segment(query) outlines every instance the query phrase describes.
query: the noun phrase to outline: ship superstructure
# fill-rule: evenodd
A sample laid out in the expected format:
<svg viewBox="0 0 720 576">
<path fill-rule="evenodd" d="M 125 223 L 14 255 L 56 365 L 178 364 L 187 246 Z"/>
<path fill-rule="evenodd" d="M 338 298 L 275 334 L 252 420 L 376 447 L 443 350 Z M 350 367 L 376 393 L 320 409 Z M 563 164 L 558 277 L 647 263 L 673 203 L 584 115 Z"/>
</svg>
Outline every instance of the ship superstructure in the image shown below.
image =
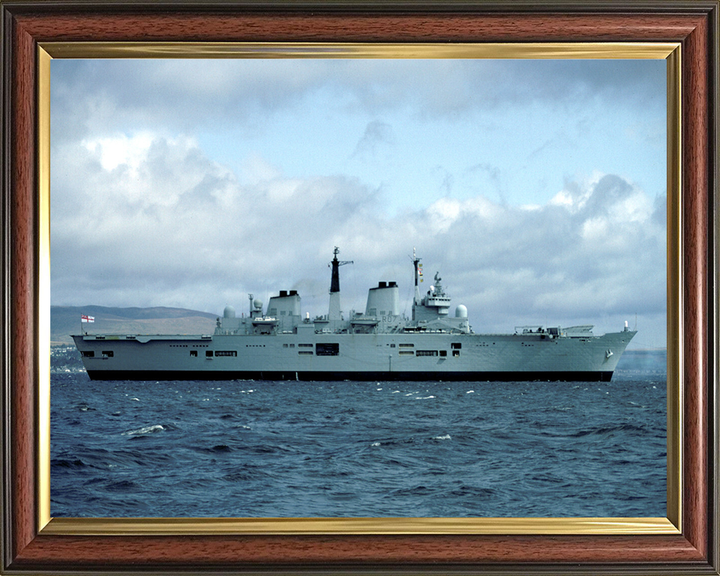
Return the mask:
<svg viewBox="0 0 720 576">
<path fill-rule="evenodd" d="M 336 246 L 332 255 L 328 313 L 314 318 L 302 314 L 300 294 L 295 290 L 282 290 L 270 299 L 264 311 L 262 302 L 249 294 L 250 313 L 238 317 L 233 306 L 226 307 L 212 334 L 187 335 L 79 334 L 73 337 L 90 378 L 106 380 L 200 380 L 223 379 L 310 380 L 441 380 L 520 381 L 543 380 L 582 381 L 609 381 L 624 350 L 636 332 L 629 329 L 597 336 L 592 333 L 592 326 L 558 327 L 522 326 L 507 334 L 475 334 L 469 325 L 467 307 L 459 304 L 451 315 L 451 301 L 437 272 L 431 287 L 422 295 L 419 287 L 423 274 L 421 261 L 413 251 L 414 283 L 415 288 L 410 319 L 400 313 L 399 286 L 395 281 L 382 281 L 369 290 L 365 311 L 350 311 L 346 318 L 341 311 L 339 267 L 353 262 L 338 260 L 339 250 Z"/>
</svg>

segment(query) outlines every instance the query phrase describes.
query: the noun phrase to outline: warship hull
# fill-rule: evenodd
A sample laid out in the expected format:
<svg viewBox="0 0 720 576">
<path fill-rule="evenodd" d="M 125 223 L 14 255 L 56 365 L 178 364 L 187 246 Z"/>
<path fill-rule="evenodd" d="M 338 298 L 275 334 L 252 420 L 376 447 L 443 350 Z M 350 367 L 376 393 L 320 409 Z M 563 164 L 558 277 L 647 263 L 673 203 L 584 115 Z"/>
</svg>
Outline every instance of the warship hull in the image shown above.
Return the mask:
<svg viewBox="0 0 720 576">
<path fill-rule="evenodd" d="M 293 334 L 255 336 L 245 335 L 166 336 L 76 335 L 74 339 L 90 378 L 96 380 L 225 380 L 240 379 L 291 380 L 418 381 L 427 380 L 450 381 L 609 381 L 627 344 L 635 333 L 627 331 L 597 336 L 569 337 L 552 337 L 546 334 L 446 334 L 314 334 L 303 337 Z"/>
</svg>

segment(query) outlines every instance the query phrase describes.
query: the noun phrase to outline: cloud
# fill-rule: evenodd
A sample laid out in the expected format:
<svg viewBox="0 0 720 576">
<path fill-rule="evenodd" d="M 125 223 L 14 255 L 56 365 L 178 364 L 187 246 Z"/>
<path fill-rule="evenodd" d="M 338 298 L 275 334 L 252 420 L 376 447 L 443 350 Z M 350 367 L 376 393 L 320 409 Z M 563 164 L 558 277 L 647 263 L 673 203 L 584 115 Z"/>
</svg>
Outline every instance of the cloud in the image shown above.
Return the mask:
<svg viewBox="0 0 720 576">
<path fill-rule="evenodd" d="M 391 125 L 380 120 L 373 120 L 367 124 L 364 134 L 359 140 L 351 157 L 362 157 L 372 159 L 378 155 L 380 149 L 395 144 L 395 139 Z"/>
<path fill-rule="evenodd" d="M 306 67 L 293 60 L 276 60 L 271 62 L 260 60 L 170 60 L 61 60 L 53 62 L 53 133 L 64 139 L 81 138 L 89 134 L 163 125 L 173 132 L 191 130 L 207 122 L 225 122 L 227 118 L 252 124 L 256 116 L 265 117 L 274 111 L 293 105 L 323 84 L 325 65 Z"/>
<path fill-rule="evenodd" d="M 235 175 L 203 155 L 188 139 L 168 140 L 159 136 L 125 163 L 103 166 L 103 147 L 76 145 L 58 149 L 54 158 L 53 195 L 53 278 L 57 298 L 66 299 L 81 287 L 90 299 L 107 298 L 128 304 L 135 298 L 142 304 L 162 298 L 182 281 L 186 287 L 199 283 L 235 284 L 270 276 L 268 283 L 278 280 L 276 272 L 285 263 L 285 282 L 296 281 L 300 271 L 295 263 L 308 260 L 303 252 L 326 239 L 318 230 L 330 232 L 361 218 L 373 197 L 372 191 L 339 176 L 299 180 L 280 176 L 278 170 L 266 170 L 267 178 L 242 186 Z M 184 296 L 184 305 L 193 305 Z M 69 290 L 63 296 L 62 286 Z"/>
<path fill-rule="evenodd" d="M 470 113 L 542 102 L 557 108 L 580 109 L 598 101 L 632 107 L 665 106 L 665 70 L 663 61 L 602 60 L 429 60 L 315 59 L 171 60 L 53 60 L 53 132 L 63 139 L 83 137 L 90 133 L 162 125 L 172 131 L 191 131 L 210 122 L 226 123 L 227 119 L 257 130 L 281 110 L 300 108 L 310 98 L 322 93 L 327 100 L 351 113 L 361 111 L 372 115 L 412 108 L 421 116 L 451 118 L 464 122 Z"/>
<path fill-rule="evenodd" d="M 52 298 L 54 304 L 131 306 L 170 305 L 220 312 L 226 303 L 241 308 L 249 291 L 264 298 L 278 290 L 301 287 L 304 308 L 314 314 L 325 312 L 332 247 L 340 246 L 342 257 L 356 263 L 342 268 L 344 308 L 364 308 L 366 290 L 380 280 L 398 280 L 406 303 L 411 295 L 411 269 L 408 257 L 414 246 L 423 259 L 428 279 L 439 270 L 455 302 L 467 304 L 475 331 L 506 331 L 522 323 L 560 324 L 593 323 L 602 318 L 618 324 L 635 313 L 662 323 L 665 306 L 665 198 L 654 198 L 618 174 L 596 174 L 586 181 L 568 181 L 551 202 L 528 209 L 499 203 L 483 195 L 463 199 L 439 198 L 428 206 L 389 215 L 382 209 L 382 195 L 356 179 L 340 175 L 289 177 L 267 159 L 256 156 L 248 161 L 257 168 L 254 178 L 242 182 L 234 172 L 205 156 L 192 139 L 142 135 L 132 153 L 116 152 L 109 163 L 104 142 L 67 144 L 56 149 L 53 159 L 52 252 Z"/>
</svg>

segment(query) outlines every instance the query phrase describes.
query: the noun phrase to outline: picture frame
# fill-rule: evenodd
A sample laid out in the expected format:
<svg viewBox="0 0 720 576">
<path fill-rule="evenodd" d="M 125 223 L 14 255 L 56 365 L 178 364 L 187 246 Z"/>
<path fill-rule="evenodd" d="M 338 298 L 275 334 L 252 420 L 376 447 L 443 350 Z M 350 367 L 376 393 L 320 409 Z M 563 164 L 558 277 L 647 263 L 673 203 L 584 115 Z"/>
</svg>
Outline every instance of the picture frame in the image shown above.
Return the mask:
<svg viewBox="0 0 720 576">
<path fill-rule="evenodd" d="M 269 3 L 145 2 L 109 3 L 14 1 L 3 1 L 2 87 L 3 107 L 3 413 L 3 572 L 132 571 L 141 563 L 142 570 L 248 572 L 441 572 L 451 570 L 488 573 L 587 572 L 718 573 L 717 287 L 715 261 L 717 150 L 717 2 L 597 3 L 543 5 L 461 2 L 435 6 L 431 3 Z M 157 43 L 163 51 L 175 43 L 200 42 L 222 47 L 225 42 L 361 44 L 390 43 L 569 43 L 656 42 L 677 43 L 678 92 L 677 147 L 668 154 L 682 160 L 682 170 L 669 172 L 682 194 L 669 211 L 682 249 L 671 252 L 681 273 L 677 287 L 671 287 L 668 299 L 677 301 L 677 315 L 669 314 L 669 348 L 676 348 L 667 372 L 677 375 L 679 397 L 668 406 L 683 426 L 670 416 L 668 434 L 677 436 L 677 462 L 670 462 L 668 519 L 634 525 L 615 518 L 593 523 L 547 518 L 535 531 L 520 519 L 492 523 L 480 531 L 448 518 L 419 528 L 417 523 L 359 521 L 353 527 L 295 519 L 259 519 L 239 527 L 232 520 L 201 523 L 191 519 L 51 521 L 48 506 L 49 401 L 42 387 L 48 361 L 44 340 L 48 332 L 49 288 L 38 281 L 49 267 L 49 253 L 43 252 L 49 192 L 42 189 L 49 164 L 40 117 L 49 114 L 47 46 L 70 55 L 92 43 Z"/>
</svg>

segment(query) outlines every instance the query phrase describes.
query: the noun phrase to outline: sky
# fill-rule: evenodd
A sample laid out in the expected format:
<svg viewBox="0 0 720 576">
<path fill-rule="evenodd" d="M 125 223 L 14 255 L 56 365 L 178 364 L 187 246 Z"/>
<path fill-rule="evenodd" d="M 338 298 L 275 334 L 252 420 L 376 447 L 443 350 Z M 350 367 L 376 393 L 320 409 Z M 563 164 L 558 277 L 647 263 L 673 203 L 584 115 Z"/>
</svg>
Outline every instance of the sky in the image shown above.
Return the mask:
<svg viewBox="0 0 720 576">
<path fill-rule="evenodd" d="M 663 60 L 303 59 L 256 59 L 204 60 L 53 60 L 51 66 L 51 297 L 53 305 L 170 306 L 221 314 L 227 304 L 247 313 L 249 292 L 266 303 L 278 290 L 295 289 L 301 294 L 303 313 L 327 314 L 332 248 L 340 247 L 340 259 L 354 262 L 340 267 L 342 309 L 364 311 L 368 288 L 392 279 L 400 285 L 401 311 L 411 314 L 413 248 L 423 260 L 425 292 L 437 271 L 454 305 L 465 304 L 474 332 L 510 333 L 519 325 L 569 326 L 594 323 L 597 333 L 621 330 L 625 320 L 638 329 L 632 349 L 666 346 L 666 66 Z"/>
</svg>

